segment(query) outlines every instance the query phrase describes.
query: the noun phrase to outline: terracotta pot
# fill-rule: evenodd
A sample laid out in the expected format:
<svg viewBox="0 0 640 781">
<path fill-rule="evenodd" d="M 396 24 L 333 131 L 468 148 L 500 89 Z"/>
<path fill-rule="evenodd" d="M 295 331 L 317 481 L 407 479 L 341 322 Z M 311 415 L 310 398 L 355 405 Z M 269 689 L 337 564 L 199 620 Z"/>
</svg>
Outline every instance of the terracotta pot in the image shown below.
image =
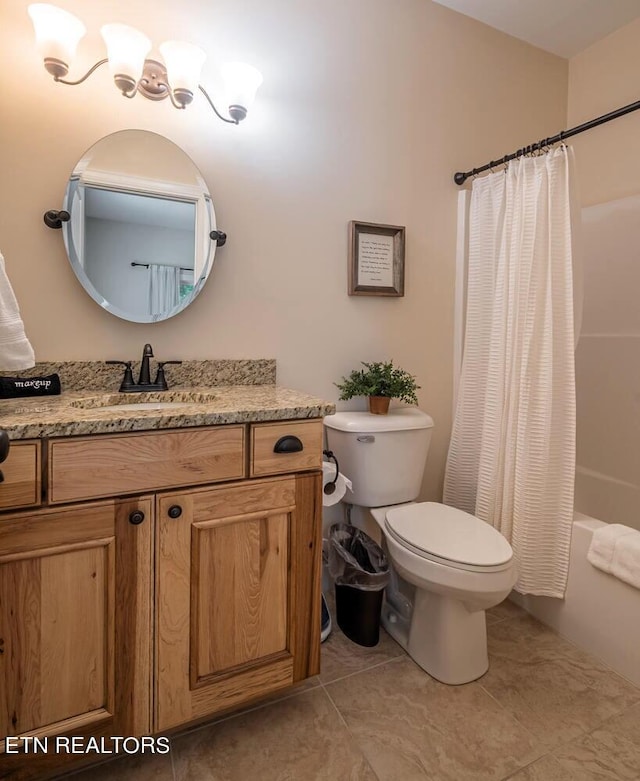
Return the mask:
<svg viewBox="0 0 640 781">
<path fill-rule="evenodd" d="M 376 396 L 369 396 L 368 399 L 370 413 L 375 414 L 383 415 L 388 413 L 390 401 L 390 397 Z"/>
</svg>

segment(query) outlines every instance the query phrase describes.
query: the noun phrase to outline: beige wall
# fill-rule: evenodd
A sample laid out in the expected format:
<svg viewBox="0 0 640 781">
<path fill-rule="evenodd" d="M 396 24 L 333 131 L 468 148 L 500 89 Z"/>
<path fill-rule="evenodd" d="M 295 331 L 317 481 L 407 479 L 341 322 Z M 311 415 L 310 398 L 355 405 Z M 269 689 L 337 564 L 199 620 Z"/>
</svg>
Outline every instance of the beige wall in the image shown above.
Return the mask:
<svg viewBox="0 0 640 781">
<path fill-rule="evenodd" d="M 576 509 L 611 522 L 619 522 L 640 528 L 640 321 L 638 301 L 640 289 L 640 112 L 636 112 L 574 138 L 574 144 L 585 222 L 585 287 L 584 320 L 576 360 L 578 415 L 577 419 L 578 469 L 576 485 Z M 638 100 L 638 74 L 640 70 L 640 20 L 634 21 L 570 60 L 568 119 L 570 127 Z"/>
<path fill-rule="evenodd" d="M 104 54 L 98 32 L 101 22 L 125 20 L 144 29 L 156 45 L 167 37 L 183 37 L 203 46 L 208 52 L 252 61 L 266 78 L 254 110 L 240 128 L 220 123 L 201 99 L 183 112 L 142 99 L 124 100 L 111 85 L 106 68 L 75 89 L 54 84 L 37 60 L 25 0 L 3 0 L 0 44 L 6 66 L 0 73 L 3 116 L 0 126 L 0 244 L 38 359 L 137 358 L 144 342 L 151 341 L 160 358 L 276 357 L 279 382 L 335 400 L 334 382 L 363 360 L 391 359 L 419 376 L 421 405 L 437 421 L 424 496 L 438 496 L 450 428 L 456 207 L 457 189 L 450 178 L 455 170 L 472 167 L 565 126 L 567 63 L 427 0 L 223 0 L 188 0 L 175 4 L 113 0 L 61 0 L 62 5 L 82 18 L 89 28 L 73 76 Z M 61 236 L 42 225 L 43 211 L 61 206 L 67 176 L 84 151 L 100 137 L 127 127 L 160 132 L 186 150 L 203 172 L 214 199 L 219 226 L 230 235 L 203 293 L 186 312 L 167 322 L 150 326 L 125 323 L 102 311 L 80 288 L 65 258 Z M 400 300 L 346 296 L 347 223 L 352 219 L 407 226 L 406 296 Z M 205 64 L 204 83 L 213 81 L 214 68 Z"/>
<path fill-rule="evenodd" d="M 603 39 L 569 61 L 568 126 L 573 126 L 636 101 L 639 97 L 638 78 L 640 71 L 640 18 Z M 640 112 L 636 112 L 572 138 L 571 143 L 575 150 L 582 205 L 587 206 L 636 194 L 640 188 L 640 155 L 638 151 L 638 139 L 640 135 Z"/>
</svg>

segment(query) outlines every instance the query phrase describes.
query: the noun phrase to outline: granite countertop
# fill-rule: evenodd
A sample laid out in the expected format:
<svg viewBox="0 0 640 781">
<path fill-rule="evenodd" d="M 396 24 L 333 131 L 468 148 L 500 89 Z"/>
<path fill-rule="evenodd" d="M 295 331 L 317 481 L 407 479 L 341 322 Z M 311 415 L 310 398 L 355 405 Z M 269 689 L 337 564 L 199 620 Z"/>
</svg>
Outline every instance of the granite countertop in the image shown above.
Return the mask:
<svg viewBox="0 0 640 781">
<path fill-rule="evenodd" d="M 122 432 L 265 421 L 273 421 L 323 417 L 336 411 L 334 404 L 310 395 L 271 384 L 258 385 L 225 385 L 198 387 L 175 387 L 160 393 L 117 393 L 100 390 L 67 391 L 58 396 L 32 397 L 0 400 L 0 427 L 6 431 L 12 440 Z M 123 409 L 121 406 L 141 403 L 172 402 L 180 405 L 162 409 Z"/>
</svg>

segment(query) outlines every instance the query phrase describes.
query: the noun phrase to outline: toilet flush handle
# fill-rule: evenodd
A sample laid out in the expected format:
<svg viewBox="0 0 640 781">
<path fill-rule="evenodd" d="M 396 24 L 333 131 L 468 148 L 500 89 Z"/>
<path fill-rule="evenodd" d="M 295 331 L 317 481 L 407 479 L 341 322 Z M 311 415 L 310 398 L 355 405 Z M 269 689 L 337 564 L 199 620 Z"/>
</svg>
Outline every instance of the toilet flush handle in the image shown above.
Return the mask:
<svg viewBox="0 0 640 781">
<path fill-rule="evenodd" d="M 359 442 L 366 443 L 374 443 L 375 441 L 375 436 L 371 435 L 362 435 L 357 437 L 357 441 Z"/>
</svg>

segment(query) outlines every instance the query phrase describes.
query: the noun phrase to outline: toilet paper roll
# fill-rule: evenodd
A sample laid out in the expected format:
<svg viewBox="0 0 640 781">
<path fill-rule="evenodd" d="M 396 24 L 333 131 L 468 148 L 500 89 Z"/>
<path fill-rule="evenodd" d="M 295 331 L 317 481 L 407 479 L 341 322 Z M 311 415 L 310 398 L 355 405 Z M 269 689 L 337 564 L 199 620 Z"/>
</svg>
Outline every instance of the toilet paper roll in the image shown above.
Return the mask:
<svg viewBox="0 0 640 781">
<path fill-rule="evenodd" d="M 322 497 L 324 506 L 331 506 L 337 504 L 345 495 L 347 488 L 352 489 L 352 482 L 341 473 L 338 474 L 334 492 L 329 494 L 324 493 L 324 487 L 329 483 L 333 482 L 336 474 L 336 466 L 334 463 L 323 461 L 323 493 Z"/>
</svg>

